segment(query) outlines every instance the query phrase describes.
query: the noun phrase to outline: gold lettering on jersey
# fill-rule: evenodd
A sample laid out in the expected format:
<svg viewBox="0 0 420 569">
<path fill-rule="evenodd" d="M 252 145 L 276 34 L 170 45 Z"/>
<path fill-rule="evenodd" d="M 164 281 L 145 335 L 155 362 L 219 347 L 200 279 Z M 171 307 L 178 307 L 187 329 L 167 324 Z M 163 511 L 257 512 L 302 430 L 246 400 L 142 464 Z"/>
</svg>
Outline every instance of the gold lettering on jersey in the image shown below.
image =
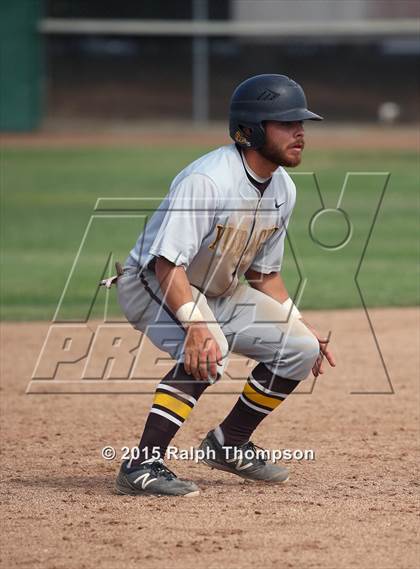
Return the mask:
<svg viewBox="0 0 420 569">
<path fill-rule="evenodd" d="M 225 230 L 225 226 L 221 224 L 217 224 L 216 228 L 217 232 L 217 234 L 214 241 L 207 247 L 211 250 L 217 249 L 216 248 Z"/>
<path fill-rule="evenodd" d="M 242 260 L 241 265 L 243 266 L 248 264 L 252 262 L 255 257 L 260 249 L 263 245 L 269 238 L 279 227 L 272 227 L 274 228 L 265 229 L 261 230 L 251 241 L 248 246 L 247 250 Z"/>
<path fill-rule="evenodd" d="M 272 227 L 274 228 L 265 229 L 261 230 L 259 234 L 257 240 L 256 238 L 255 243 L 256 244 L 252 243 L 251 248 L 252 246 L 252 252 L 257 253 L 260 248 L 271 236 L 278 228 L 276 227 Z"/>
<path fill-rule="evenodd" d="M 216 227 L 217 234 L 214 240 L 208 247 L 211 250 L 215 250 L 220 245 L 220 249 L 223 254 L 229 253 L 233 258 L 241 256 L 243 254 L 249 235 L 249 231 L 232 226 L 224 226 L 219 223 Z M 252 237 L 248 245 L 246 253 L 248 258 L 248 256 L 254 258 L 259 249 L 279 227 L 271 227 L 273 228 L 263 229 Z"/>
<path fill-rule="evenodd" d="M 244 246 L 248 237 L 248 231 L 234 227 L 228 227 L 223 237 L 221 245 L 221 249 L 224 254 L 229 252 L 230 256 L 234 258 L 242 253 Z"/>
</svg>

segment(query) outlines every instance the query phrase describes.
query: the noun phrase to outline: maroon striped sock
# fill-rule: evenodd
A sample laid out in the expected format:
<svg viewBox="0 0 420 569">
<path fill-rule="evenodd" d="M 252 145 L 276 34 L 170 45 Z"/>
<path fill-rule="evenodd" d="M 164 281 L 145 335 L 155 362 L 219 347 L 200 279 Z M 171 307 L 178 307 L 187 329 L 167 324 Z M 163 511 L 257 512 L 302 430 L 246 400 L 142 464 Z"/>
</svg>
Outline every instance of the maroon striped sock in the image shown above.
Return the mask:
<svg viewBox="0 0 420 569">
<path fill-rule="evenodd" d="M 262 362 L 255 367 L 247 381 L 245 386 L 243 392 L 228 415 L 220 425 L 224 440 L 219 442 L 227 446 L 236 446 L 241 445 L 247 442 L 256 428 L 266 416 L 285 400 L 288 395 L 299 385 L 299 381 L 290 380 L 274 375 Z"/>
<path fill-rule="evenodd" d="M 137 467 L 145 460 L 153 458 L 163 458 L 169 444 L 185 420 L 187 415 L 191 411 L 201 395 L 210 384 L 205 381 L 195 380 L 193 376 L 187 374 L 182 364 L 177 364 L 162 380 L 157 387 L 153 404 L 147 419 L 139 445 L 139 457 L 130 461 L 130 469 Z"/>
</svg>

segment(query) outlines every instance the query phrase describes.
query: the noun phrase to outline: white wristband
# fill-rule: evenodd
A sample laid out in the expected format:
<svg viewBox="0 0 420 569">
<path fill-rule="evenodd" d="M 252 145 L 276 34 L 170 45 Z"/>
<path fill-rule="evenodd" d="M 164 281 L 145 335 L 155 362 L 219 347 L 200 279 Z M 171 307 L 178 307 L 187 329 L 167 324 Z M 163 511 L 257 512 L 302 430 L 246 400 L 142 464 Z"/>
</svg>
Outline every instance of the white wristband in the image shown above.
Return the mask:
<svg viewBox="0 0 420 569">
<path fill-rule="evenodd" d="M 195 302 L 191 301 L 186 303 L 179 308 L 176 313 L 176 318 L 182 323 L 184 327 L 188 327 L 188 325 L 194 322 L 201 322 L 205 320 L 200 310 Z"/>
<path fill-rule="evenodd" d="M 301 319 L 301 314 L 297 308 L 294 304 L 290 297 L 287 300 L 281 304 L 286 308 L 290 315 L 290 319 L 292 320 L 297 319 Z"/>
</svg>

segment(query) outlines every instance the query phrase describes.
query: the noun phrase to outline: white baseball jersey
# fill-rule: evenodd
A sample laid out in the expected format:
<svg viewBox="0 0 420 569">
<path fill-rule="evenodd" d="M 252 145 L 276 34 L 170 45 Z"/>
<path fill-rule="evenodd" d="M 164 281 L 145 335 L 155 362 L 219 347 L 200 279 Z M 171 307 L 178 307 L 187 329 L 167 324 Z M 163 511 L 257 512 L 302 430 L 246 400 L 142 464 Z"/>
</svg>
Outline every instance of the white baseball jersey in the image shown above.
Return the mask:
<svg viewBox="0 0 420 569">
<path fill-rule="evenodd" d="M 250 268 L 265 274 L 280 270 L 283 258 L 285 233 L 296 199 L 295 185 L 285 170 L 281 166 L 274 172 L 270 182 L 262 194 L 252 182 L 247 172 L 239 149 L 232 144 L 217 149 L 203 156 L 189 165 L 175 177 L 165 198 L 147 223 L 130 254 L 129 262 L 146 266 L 156 257 L 162 256 L 175 264 L 184 266 L 189 282 L 209 297 L 229 296 L 233 294 L 242 275 Z"/>
</svg>

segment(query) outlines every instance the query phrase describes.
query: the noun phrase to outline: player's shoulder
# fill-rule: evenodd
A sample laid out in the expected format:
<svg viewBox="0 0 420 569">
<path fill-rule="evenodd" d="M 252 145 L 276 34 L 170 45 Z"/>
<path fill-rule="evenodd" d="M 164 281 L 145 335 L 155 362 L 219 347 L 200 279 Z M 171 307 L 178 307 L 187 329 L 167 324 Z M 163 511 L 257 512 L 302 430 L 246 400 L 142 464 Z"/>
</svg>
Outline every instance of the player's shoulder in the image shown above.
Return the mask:
<svg viewBox="0 0 420 569">
<path fill-rule="evenodd" d="M 224 146 L 220 147 L 200 157 L 191 163 L 178 174 L 174 179 L 172 183 L 172 187 L 176 185 L 187 178 L 194 177 L 199 177 L 203 179 L 207 179 L 219 190 L 223 190 L 229 183 L 237 166 L 238 157 L 236 156 L 237 152 L 234 144 Z"/>
</svg>

